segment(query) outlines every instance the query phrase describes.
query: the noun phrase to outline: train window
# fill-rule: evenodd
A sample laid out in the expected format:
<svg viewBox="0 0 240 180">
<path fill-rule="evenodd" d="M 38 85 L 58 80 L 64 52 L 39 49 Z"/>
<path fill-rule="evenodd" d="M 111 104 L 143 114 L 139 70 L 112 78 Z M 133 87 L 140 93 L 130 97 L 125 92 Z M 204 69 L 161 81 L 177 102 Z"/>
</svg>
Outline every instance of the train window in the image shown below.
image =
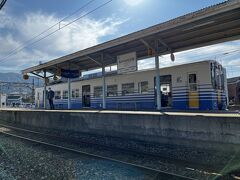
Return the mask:
<svg viewBox="0 0 240 180">
<path fill-rule="evenodd" d="M 80 90 L 78 89 L 76 89 L 76 95 L 75 93 L 76 97 L 76 98 L 80 97 Z"/>
<path fill-rule="evenodd" d="M 225 89 L 224 78 L 225 80 L 224 75 L 224 74 L 222 72 L 221 77 L 221 89 L 224 90 Z"/>
<path fill-rule="evenodd" d="M 79 89 L 73 89 L 72 92 L 72 98 L 78 98 L 79 96 Z"/>
<path fill-rule="evenodd" d="M 197 91 L 197 77 L 196 73 L 190 73 L 192 74 L 188 74 L 188 78 L 189 90 L 192 91 Z"/>
<path fill-rule="evenodd" d="M 141 93 L 147 93 L 148 91 L 148 81 L 142 81 L 144 82 L 140 82 L 138 83 L 138 87 L 139 93 L 143 94 Z"/>
<path fill-rule="evenodd" d="M 101 97 L 102 95 L 102 86 L 95 86 L 94 89 L 94 97 Z"/>
<path fill-rule="evenodd" d="M 118 85 L 108 85 L 107 88 L 107 96 L 117 96 L 118 95 L 117 86 Z"/>
<path fill-rule="evenodd" d="M 196 83 L 197 79 L 196 81 L 196 74 L 189 74 L 189 83 Z"/>
<path fill-rule="evenodd" d="M 69 91 L 65 90 L 63 92 L 63 99 L 68 99 L 68 92 Z"/>
<path fill-rule="evenodd" d="M 134 93 L 134 83 L 125 83 L 127 84 L 122 84 L 122 95 L 130 94 Z"/>
<path fill-rule="evenodd" d="M 55 99 L 61 99 L 61 91 L 55 91 Z"/>
</svg>

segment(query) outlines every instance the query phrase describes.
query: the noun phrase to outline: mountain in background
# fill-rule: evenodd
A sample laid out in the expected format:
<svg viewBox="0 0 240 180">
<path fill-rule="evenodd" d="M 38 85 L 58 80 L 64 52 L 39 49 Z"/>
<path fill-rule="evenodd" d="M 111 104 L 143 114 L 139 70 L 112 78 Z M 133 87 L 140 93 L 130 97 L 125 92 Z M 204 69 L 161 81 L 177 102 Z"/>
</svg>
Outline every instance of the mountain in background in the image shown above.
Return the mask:
<svg viewBox="0 0 240 180">
<path fill-rule="evenodd" d="M 38 80 L 40 85 L 41 85 L 42 81 L 43 80 L 37 77 L 30 76 L 28 80 L 24 80 L 23 77 L 23 75 L 18 73 L 0 73 L 0 81 L 9 82 L 15 82 L 28 83 L 32 83 L 34 78 L 35 84 L 38 84 Z"/>
<path fill-rule="evenodd" d="M 31 88 L 34 81 L 34 87 L 38 87 L 43 85 L 43 80 L 37 77 L 30 76 L 28 80 L 24 80 L 22 74 L 16 73 L 0 73 L 0 93 L 4 93 L 8 94 L 11 93 L 15 93 L 26 94 L 31 93 L 32 90 L 29 87 L 31 86 Z M 27 85 L 13 84 L 15 83 L 30 83 L 32 84 L 28 86 Z M 4 82 L 10 82 L 10 84 L 6 83 Z"/>
</svg>

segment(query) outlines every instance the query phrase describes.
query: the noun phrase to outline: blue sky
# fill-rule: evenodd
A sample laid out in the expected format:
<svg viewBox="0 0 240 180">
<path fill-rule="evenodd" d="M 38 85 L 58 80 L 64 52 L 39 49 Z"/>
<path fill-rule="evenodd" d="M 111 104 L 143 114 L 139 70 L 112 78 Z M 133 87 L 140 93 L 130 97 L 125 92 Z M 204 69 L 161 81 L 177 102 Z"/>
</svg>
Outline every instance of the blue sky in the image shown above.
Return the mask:
<svg viewBox="0 0 240 180">
<path fill-rule="evenodd" d="M 102 8 L 77 21 L 51 36 L 6 58 L 12 51 L 20 46 L 26 41 L 59 21 L 59 20 L 75 11 L 91 0 L 43 0 L 39 1 L 25 0 L 8 0 L 5 6 L 0 12 L 0 72 L 19 72 L 23 69 L 38 64 L 40 61 L 45 62 L 57 57 L 65 55 L 121 36 L 171 19 L 203 8 L 215 4 L 222 2 L 222 0 L 206 0 L 202 1 L 184 0 L 114 0 Z M 172 65 L 207 59 L 215 59 L 221 62 L 227 69 L 229 77 L 240 75 L 240 64 L 239 51 L 228 54 L 223 53 L 240 49 L 240 41 L 235 41 L 175 54 L 176 56 L 176 62 L 172 63 L 167 55 L 159 59 L 162 67 Z M 60 24 L 62 26 L 109 0 L 95 0 L 85 8 L 73 16 L 65 20 Z M 139 62 L 139 67 L 153 67 L 153 60 L 148 60 Z M 44 35 L 56 30 L 59 26 L 56 26 Z"/>
</svg>

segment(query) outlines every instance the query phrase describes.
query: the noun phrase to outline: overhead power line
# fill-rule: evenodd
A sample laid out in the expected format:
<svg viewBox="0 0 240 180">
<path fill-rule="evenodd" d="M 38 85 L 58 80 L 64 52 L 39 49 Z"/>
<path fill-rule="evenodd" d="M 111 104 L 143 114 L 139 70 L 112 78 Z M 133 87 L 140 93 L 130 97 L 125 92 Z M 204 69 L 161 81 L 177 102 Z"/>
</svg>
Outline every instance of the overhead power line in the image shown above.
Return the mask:
<svg viewBox="0 0 240 180">
<path fill-rule="evenodd" d="M 194 59 L 198 58 L 198 60 L 203 59 L 209 58 L 213 58 L 227 56 L 232 55 L 236 53 L 240 53 L 240 49 L 238 48 L 234 48 L 233 50 L 233 48 L 219 53 L 212 53 L 208 54 L 196 55 L 190 55 L 190 56 L 187 54 L 192 54 L 195 52 L 184 52 L 186 53 L 182 52 L 185 53 L 180 55 L 182 56 L 188 56 L 186 57 L 190 59 Z M 181 56 L 180 59 L 182 58 Z"/>
<path fill-rule="evenodd" d="M 31 38 L 21 44 L 21 45 L 14 49 L 7 55 L 0 60 L 1 61 L 5 59 L 6 59 L 14 54 L 19 50 L 25 47 L 26 47 L 27 43 L 28 44 L 42 35 L 50 30 L 56 26 L 57 26 L 63 21 L 77 13 L 81 10 L 88 6 L 90 4 L 94 1 L 96 0 L 92 0 L 88 2 L 72 13 L 67 16 L 63 18 L 59 21 L 51 26 L 40 33 L 35 35 Z"/>
<path fill-rule="evenodd" d="M 0 11 L 5 4 L 7 0 L 0 0 Z"/>
<path fill-rule="evenodd" d="M 37 38 L 57 25 L 58 25 L 64 20 L 68 18 L 77 12 L 81 9 L 82 9 L 88 5 L 95 0 L 92 0 L 90 1 L 82 7 L 80 8 L 76 11 L 70 15 L 62 19 L 57 23 L 53 25 L 36 36 L 31 39 L 27 41 L 26 40 L 27 44 L 21 46 L 15 49 L 8 55 L 1 59 L 0 58 L 0 63 L 1 63 L 5 62 L 8 58 L 17 53 L 21 51 L 27 47 L 31 46 L 44 39 L 52 35 L 58 31 L 66 27 L 82 18 L 90 14 L 99 9 L 108 4 L 114 0 L 110 0 L 98 6 L 92 10 L 89 11 L 81 16 L 77 18 L 65 25 L 61 27 L 59 25 L 59 28 L 50 33 L 35 41 L 32 41 Z"/>
</svg>

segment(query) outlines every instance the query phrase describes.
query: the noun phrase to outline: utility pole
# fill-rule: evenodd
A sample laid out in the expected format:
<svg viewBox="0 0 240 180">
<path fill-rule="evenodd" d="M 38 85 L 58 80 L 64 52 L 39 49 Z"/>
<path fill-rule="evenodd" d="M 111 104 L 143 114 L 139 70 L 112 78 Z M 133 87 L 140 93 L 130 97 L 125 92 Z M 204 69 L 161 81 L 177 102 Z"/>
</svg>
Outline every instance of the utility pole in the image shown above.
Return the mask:
<svg viewBox="0 0 240 180">
<path fill-rule="evenodd" d="M 32 86 L 32 104 L 33 104 L 35 99 L 34 96 L 35 87 L 34 86 L 34 79 L 33 77 Z"/>
</svg>

